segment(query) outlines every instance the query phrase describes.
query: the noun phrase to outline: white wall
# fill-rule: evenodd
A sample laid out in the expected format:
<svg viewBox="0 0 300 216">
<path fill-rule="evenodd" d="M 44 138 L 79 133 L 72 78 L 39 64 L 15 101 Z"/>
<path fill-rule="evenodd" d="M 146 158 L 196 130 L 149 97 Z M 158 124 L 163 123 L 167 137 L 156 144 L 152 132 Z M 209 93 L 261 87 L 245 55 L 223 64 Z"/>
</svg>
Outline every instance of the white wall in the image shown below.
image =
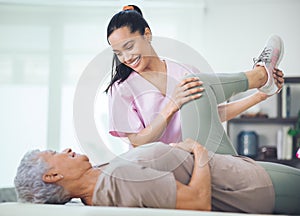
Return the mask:
<svg viewBox="0 0 300 216">
<path fill-rule="evenodd" d="M 80 75 L 88 63 L 99 53 L 108 46 L 106 42 L 105 29 L 110 17 L 124 5 L 124 1 L 64 1 L 40 1 L 39 6 L 36 1 L 25 1 L 12 0 L 10 4 L 0 0 L 0 136 L 1 156 L 0 171 L 5 174 L 0 180 L 0 187 L 13 185 L 13 178 L 21 156 L 30 148 L 53 148 L 57 151 L 69 146 L 78 151 L 83 151 L 82 147 L 78 144 L 74 133 L 72 115 L 72 104 L 75 86 Z M 285 56 L 281 65 L 287 76 L 293 76 L 300 75 L 298 62 L 300 45 L 299 36 L 300 2 L 293 0 L 229 0 L 225 1 L 219 0 L 200 1 L 194 0 L 180 1 L 163 0 L 165 1 L 131 1 L 141 7 L 154 35 L 168 37 L 184 42 L 200 52 L 215 70 L 225 72 L 245 70 L 252 67 L 252 58 L 258 55 L 262 49 L 266 39 L 272 33 L 276 33 L 282 36 L 285 42 Z M 126 146 L 115 144 L 108 149 L 116 154 L 126 150 Z M 101 121 L 106 122 L 105 115 L 106 109 L 100 111 Z M 99 157 L 104 157 L 106 153 L 99 152 Z M 106 142 L 116 143 L 118 141 L 110 140 Z"/>
<path fill-rule="evenodd" d="M 300 7 L 300 1 L 294 0 L 245 0 L 241 1 L 237 0 L 208 0 L 205 18 L 204 37 L 203 47 L 199 49 L 215 69 L 217 71 L 232 71 L 246 69 L 252 66 L 252 57 L 256 57 L 263 48 L 265 42 L 269 35 L 274 33 L 279 35 L 283 38 L 285 45 L 285 55 L 280 66 L 284 71 L 287 76 L 300 76 L 299 66 L 297 60 L 300 56 L 298 51 L 300 48 L 300 15 L 299 11 Z"/>
</svg>

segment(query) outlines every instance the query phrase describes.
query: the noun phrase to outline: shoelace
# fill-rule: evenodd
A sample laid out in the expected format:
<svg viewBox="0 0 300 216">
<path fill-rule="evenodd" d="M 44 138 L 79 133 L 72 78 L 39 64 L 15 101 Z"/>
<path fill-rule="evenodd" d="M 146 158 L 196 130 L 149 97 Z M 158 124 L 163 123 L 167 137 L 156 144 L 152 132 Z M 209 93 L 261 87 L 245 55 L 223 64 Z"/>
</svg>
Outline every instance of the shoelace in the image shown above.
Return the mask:
<svg viewBox="0 0 300 216">
<path fill-rule="evenodd" d="M 270 56 L 272 49 L 270 48 L 265 47 L 264 49 L 258 58 L 253 58 L 254 66 L 258 63 L 260 62 L 264 62 L 267 63 L 271 62 Z"/>
</svg>

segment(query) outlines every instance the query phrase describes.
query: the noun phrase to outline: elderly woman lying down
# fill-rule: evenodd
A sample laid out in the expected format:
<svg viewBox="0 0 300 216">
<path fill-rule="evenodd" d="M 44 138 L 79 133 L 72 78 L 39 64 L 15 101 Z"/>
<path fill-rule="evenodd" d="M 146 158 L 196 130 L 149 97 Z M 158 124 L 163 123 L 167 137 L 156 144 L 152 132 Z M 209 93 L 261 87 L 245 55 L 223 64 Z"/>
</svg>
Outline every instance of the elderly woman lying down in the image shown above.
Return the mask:
<svg viewBox="0 0 300 216">
<path fill-rule="evenodd" d="M 298 185 L 300 181 L 300 170 L 277 164 L 266 164 L 267 171 L 250 158 L 227 155 L 213 154 L 191 139 L 188 139 L 175 145 L 178 149 L 161 143 L 148 144 L 134 149 L 116 158 L 105 165 L 98 167 L 92 167 L 87 156 L 77 154 L 68 149 L 59 154 L 53 151 L 33 151 L 25 155 L 21 163 L 15 180 L 15 184 L 19 200 L 24 202 L 43 203 L 66 203 L 72 198 L 80 198 L 84 204 L 98 206 L 152 207 L 157 208 L 171 208 L 201 210 L 211 210 L 256 213 L 300 213 L 300 191 Z M 275 188 L 272 183 L 269 175 L 278 176 Z M 274 198 L 279 201 L 274 202 Z"/>
<path fill-rule="evenodd" d="M 200 78 L 206 84 L 202 97 L 185 105 L 181 110 L 183 133 L 184 141 L 170 145 L 159 143 L 152 143 L 132 149 L 103 165 L 93 167 L 87 156 L 78 154 L 69 149 L 59 153 L 50 150 L 44 151 L 35 150 L 27 153 L 20 163 L 15 180 L 15 187 L 20 201 L 36 203 L 65 203 L 74 198 L 80 198 L 85 205 L 104 206 L 143 207 L 222 211 L 234 212 L 300 214 L 300 170 L 295 168 L 273 163 L 263 162 L 256 162 L 250 158 L 227 154 L 218 154 L 223 150 L 232 149 L 232 145 L 224 132 L 218 117 L 213 117 L 218 115 L 215 85 L 209 86 L 209 75 L 199 74 Z M 184 130 L 188 127 L 195 129 L 197 123 L 200 129 L 199 136 L 193 134 L 193 130 Z M 206 128 L 211 128 L 204 139 L 201 131 Z M 229 84 L 222 88 L 231 88 Z M 220 148 L 216 148 L 219 144 Z"/>
</svg>

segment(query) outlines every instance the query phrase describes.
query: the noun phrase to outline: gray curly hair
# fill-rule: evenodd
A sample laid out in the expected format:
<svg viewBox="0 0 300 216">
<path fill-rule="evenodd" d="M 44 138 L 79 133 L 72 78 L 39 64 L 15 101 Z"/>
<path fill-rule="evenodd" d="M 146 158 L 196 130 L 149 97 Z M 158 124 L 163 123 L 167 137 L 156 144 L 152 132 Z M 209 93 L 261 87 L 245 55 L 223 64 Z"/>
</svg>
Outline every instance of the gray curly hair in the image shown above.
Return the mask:
<svg viewBox="0 0 300 216">
<path fill-rule="evenodd" d="M 71 200 L 69 193 L 61 186 L 56 184 L 46 183 L 42 180 L 42 176 L 49 170 L 49 166 L 40 156 L 41 150 L 33 150 L 26 153 L 22 159 L 19 165 L 14 181 L 15 188 L 19 202 L 41 203 L 54 204 L 65 204 Z"/>
</svg>

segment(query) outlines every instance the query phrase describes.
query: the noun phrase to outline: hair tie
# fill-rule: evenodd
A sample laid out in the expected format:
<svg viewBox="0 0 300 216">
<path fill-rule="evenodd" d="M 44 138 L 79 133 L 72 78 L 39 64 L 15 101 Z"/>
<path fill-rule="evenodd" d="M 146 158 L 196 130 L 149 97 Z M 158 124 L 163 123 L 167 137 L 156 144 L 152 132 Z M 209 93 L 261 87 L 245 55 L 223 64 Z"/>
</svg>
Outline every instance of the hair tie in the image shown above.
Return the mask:
<svg viewBox="0 0 300 216">
<path fill-rule="evenodd" d="M 134 7 L 132 6 L 127 5 L 123 7 L 123 11 L 128 10 L 134 10 Z"/>
</svg>

